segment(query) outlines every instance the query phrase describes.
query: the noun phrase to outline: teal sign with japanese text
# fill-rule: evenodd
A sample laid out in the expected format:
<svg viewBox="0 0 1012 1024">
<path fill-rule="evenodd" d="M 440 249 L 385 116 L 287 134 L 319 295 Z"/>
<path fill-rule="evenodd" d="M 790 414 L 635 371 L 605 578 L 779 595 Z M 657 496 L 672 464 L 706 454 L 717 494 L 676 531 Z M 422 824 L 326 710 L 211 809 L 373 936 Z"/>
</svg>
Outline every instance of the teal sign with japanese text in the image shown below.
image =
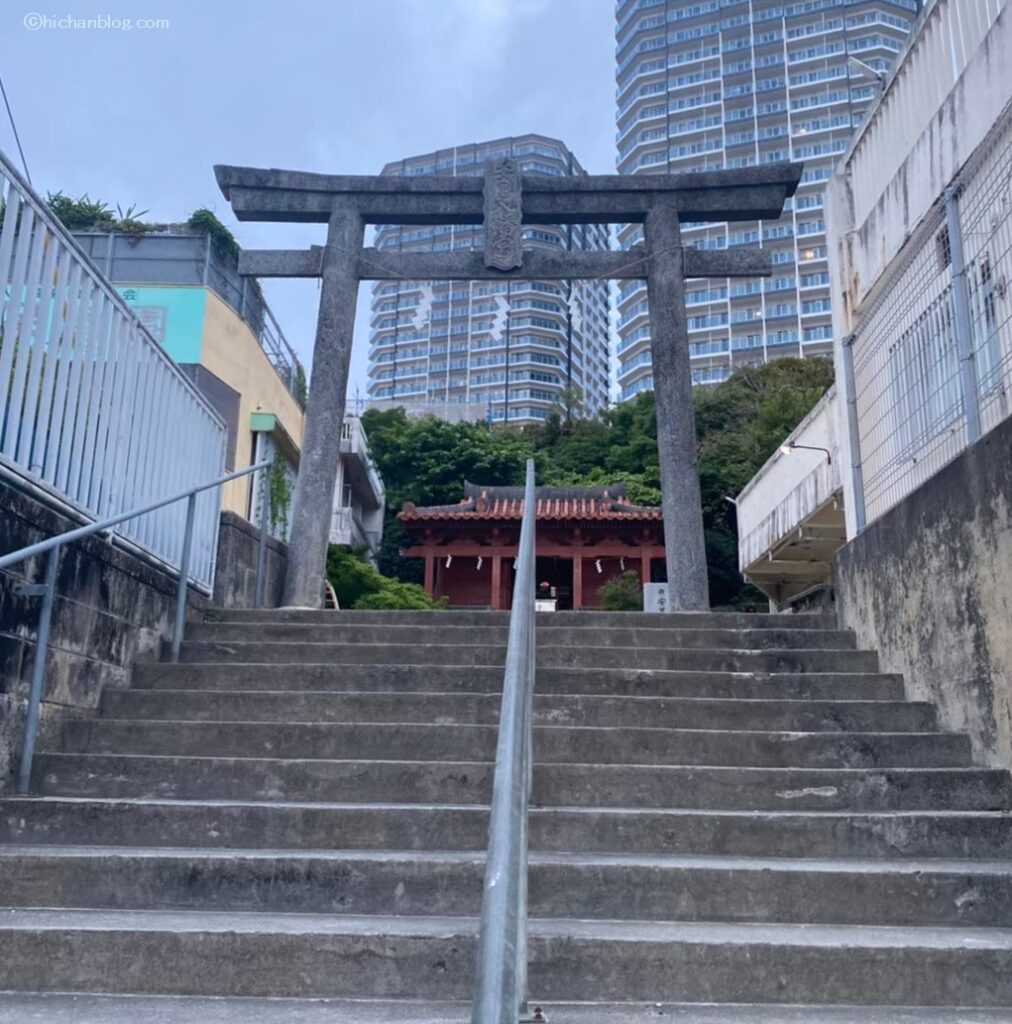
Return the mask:
<svg viewBox="0 0 1012 1024">
<path fill-rule="evenodd" d="M 122 297 L 170 357 L 177 363 L 195 364 L 200 362 L 205 311 L 205 288 L 195 288 L 145 286 L 123 286 L 118 289 Z"/>
</svg>

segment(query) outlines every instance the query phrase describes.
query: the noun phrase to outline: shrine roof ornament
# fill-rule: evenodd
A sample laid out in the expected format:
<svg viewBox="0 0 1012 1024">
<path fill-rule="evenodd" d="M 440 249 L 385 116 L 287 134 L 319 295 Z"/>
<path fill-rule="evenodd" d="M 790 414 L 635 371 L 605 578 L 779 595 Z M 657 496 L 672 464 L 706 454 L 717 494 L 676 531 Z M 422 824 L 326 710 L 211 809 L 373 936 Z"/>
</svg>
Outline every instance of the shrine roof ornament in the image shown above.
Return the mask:
<svg viewBox="0 0 1012 1024">
<path fill-rule="evenodd" d="M 662 521 L 662 511 L 659 507 L 634 505 L 626 500 L 624 483 L 603 487 L 536 487 L 536 519 L 540 521 L 559 520 Z M 404 523 L 439 520 L 474 521 L 521 520 L 523 512 L 523 488 L 488 486 L 465 483 L 465 497 L 455 504 L 434 506 L 418 506 L 406 502 L 397 517 Z"/>
</svg>

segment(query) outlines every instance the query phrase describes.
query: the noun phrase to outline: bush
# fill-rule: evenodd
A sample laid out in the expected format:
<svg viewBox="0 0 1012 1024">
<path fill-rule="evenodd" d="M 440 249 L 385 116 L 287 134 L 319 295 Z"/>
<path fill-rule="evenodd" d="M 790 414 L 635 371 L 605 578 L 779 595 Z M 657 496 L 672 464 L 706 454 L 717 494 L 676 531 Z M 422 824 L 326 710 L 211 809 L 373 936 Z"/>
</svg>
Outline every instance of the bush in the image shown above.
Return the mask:
<svg viewBox="0 0 1012 1024">
<path fill-rule="evenodd" d="M 433 610 L 445 607 L 446 598 L 434 602 L 420 585 L 388 579 L 384 577 L 384 583 L 380 590 L 363 595 L 354 602 L 353 608 L 360 610 Z"/>
<path fill-rule="evenodd" d="M 643 595 L 638 573 L 633 570 L 629 570 L 608 581 L 598 589 L 603 609 L 609 611 L 637 611 L 643 609 Z"/>
<path fill-rule="evenodd" d="M 375 610 L 431 610 L 445 606 L 445 599 L 436 602 L 417 584 L 404 583 L 384 576 L 362 560 L 361 556 L 340 546 L 332 545 L 328 548 L 327 576 L 334 590 L 340 607 L 344 609 Z"/>
</svg>

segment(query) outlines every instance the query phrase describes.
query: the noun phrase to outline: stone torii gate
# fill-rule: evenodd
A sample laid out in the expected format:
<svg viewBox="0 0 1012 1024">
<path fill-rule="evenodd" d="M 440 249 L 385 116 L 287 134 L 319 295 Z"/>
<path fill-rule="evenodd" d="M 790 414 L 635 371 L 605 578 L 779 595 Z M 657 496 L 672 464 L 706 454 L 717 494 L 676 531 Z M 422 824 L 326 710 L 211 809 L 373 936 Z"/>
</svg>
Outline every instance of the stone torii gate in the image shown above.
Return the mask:
<svg viewBox="0 0 1012 1024">
<path fill-rule="evenodd" d="M 667 569 L 672 610 L 702 610 L 709 604 L 696 448 L 688 333 L 684 299 L 684 278 L 769 276 L 769 256 L 760 249 L 702 250 L 681 245 L 679 222 L 749 221 L 778 218 L 800 180 L 801 164 L 773 163 L 759 167 L 669 175 L 617 176 L 573 176 L 521 175 L 512 159 L 487 162 L 484 177 L 412 176 L 344 176 L 220 165 L 215 168 L 218 184 L 239 220 L 328 223 L 327 244 L 304 250 L 247 250 L 240 255 L 239 273 L 257 277 L 318 277 L 322 282 L 306 426 L 294 498 L 285 605 L 319 608 L 338 461 L 359 282 L 363 280 L 519 280 L 600 278 L 647 279 Z M 625 223 L 644 222 L 644 243 L 623 251 L 525 251 L 522 246 L 522 224 Z M 391 252 L 363 247 L 365 224 L 422 225 L 482 223 L 485 228 L 485 251 L 449 252 Z"/>
</svg>

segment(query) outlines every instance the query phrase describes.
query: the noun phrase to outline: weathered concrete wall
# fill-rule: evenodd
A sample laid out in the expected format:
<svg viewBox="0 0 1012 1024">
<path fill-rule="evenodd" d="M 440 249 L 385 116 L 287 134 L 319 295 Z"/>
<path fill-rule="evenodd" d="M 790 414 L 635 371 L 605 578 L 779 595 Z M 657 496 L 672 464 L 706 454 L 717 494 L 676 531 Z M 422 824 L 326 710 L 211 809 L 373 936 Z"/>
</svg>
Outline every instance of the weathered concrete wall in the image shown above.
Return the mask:
<svg viewBox="0 0 1012 1024">
<path fill-rule="evenodd" d="M 255 576 L 260 530 L 233 512 L 226 511 L 221 514 L 213 599 L 214 605 L 229 608 L 248 608 L 253 606 L 255 594 Z M 264 604 L 270 608 L 281 605 L 284 575 L 287 564 L 287 545 L 268 536 L 265 573 Z"/>
<path fill-rule="evenodd" d="M 43 738 L 68 717 L 84 716 L 95 709 L 103 686 L 126 686 L 133 659 L 157 658 L 160 641 L 170 634 L 175 602 L 175 581 L 166 573 L 99 538 L 91 536 L 64 549 L 58 574 L 40 729 Z M 42 582 L 46 555 L 0 573 L 0 788 L 8 781 L 21 747 L 25 711 L 41 600 L 17 596 L 13 588 L 18 581 Z M 80 525 L 5 483 L 0 483 L 0 551 L 11 551 Z M 198 593 L 190 591 L 188 615 L 197 615 L 210 603 Z"/>
<path fill-rule="evenodd" d="M 840 551 L 836 565 L 837 600 L 843 625 L 855 629 L 861 647 L 878 649 L 884 670 L 904 673 L 908 697 L 936 701 L 944 727 L 969 732 L 979 762 L 1012 768 L 1012 457 L 1012 420 L 1007 420 L 878 520 Z"/>
<path fill-rule="evenodd" d="M 170 637 L 176 598 L 176 579 L 139 558 L 94 536 L 67 547 L 61 557 L 46 674 L 46 687 L 40 719 L 40 734 L 44 741 L 67 719 L 92 714 L 104 687 L 126 687 L 132 661 L 157 659 L 162 641 Z M 39 599 L 16 596 L 14 586 L 18 581 L 42 582 L 45 556 L 0 572 L 0 791 L 10 784 L 19 758 L 40 606 Z M 219 537 L 215 602 L 238 607 L 252 606 L 258 532 L 234 514 L 224 512 Z M 0 481 L 0 552 L 12 551 L 79 525 L 29 496 Z M 266 599 L 279 602 L 286 555 L 284 545 L 269 540 Z M 202 615 L 212 602 L 191 588 L 188 597 L 188 618 Z"/>
</svg>

